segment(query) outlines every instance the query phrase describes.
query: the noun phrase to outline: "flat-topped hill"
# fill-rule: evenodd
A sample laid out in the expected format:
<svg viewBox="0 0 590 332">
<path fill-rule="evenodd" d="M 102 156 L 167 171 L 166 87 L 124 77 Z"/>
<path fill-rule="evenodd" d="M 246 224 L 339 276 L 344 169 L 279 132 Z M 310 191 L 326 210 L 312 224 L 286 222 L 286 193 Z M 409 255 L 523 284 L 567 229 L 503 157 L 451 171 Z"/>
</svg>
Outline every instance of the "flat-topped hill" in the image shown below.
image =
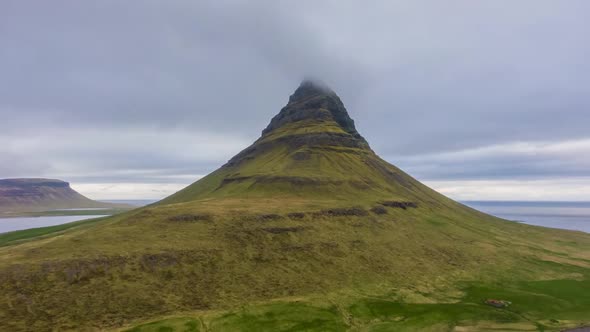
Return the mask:
<svg viewBox="0 0 590 332">
<path fill-rule="evenodd" d="M 61 180 L 37 178 L 22 178 L 18 179 L 0 179 L 0 213 L 19 212 L 36 212 L 57 209 L 96 208 L 110 208 L 129 207 L 119 204 L 113 204 L 100 202 L 92 200 L 82 195 L 71 188 L 69 183 Z"/>
</svg>

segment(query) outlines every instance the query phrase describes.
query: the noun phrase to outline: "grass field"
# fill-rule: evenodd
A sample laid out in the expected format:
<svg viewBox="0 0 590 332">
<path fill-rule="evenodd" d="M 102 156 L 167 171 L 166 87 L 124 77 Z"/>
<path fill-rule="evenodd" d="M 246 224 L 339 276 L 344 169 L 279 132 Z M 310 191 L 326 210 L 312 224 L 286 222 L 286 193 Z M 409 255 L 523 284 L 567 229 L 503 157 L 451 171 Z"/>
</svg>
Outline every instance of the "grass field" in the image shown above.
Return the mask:
<svg viewBox="0 0 590 332">
<path fill-rule="evenodd" d="M 143 332 L 160 331 L 555 331 L 585 323 L 590 324 L 590 295 L 587 291 L 590 286 L 588 279 L 582 281 L 570 280 L 557 280 L 496 285 L 492 284 L 466 284 L 460 290 L 461 296 L 456 298 L 448 298 L 446 303 L 439 303 L 423 294 L 428 303 L 400 302 L 396 296 L 389 298 L 388 296 L 360 298 L 355 300 L 351 297 L 324 301 L 318 299 L 307 301 L 276 302 L 255 306 L 245 306 L 238 310 L 221 313 L 202 313 L 180 318 L 165 319 L 140 325 L 123 331 Z M 506 308 L 495 308 L 483 302 L 490 298 L 510 300 L 513 304 Z"/>
<path fill-rule="evenodd" d="M 335 206 L 331 200 L 322 208 L 319 202 L 292 201 L 288 209 L 272 201 L 254 202 L 230 201 L 218 203 L 209 202 L 154 206 L 114 216 L 42 229 L 17 232 L 0 237 L 0 278 L 4 302 L 12 306 L 1 309 L 0 321 L 17 331 L 28 325 L 42 331 L 44 326 L 60 326 L 66 330 L 100 321 L 103 329 L 142 331 L 357 331 L 483 330 L 550 331 L 589 323 L 590 301 L 590 247 L 587 234 L 534 227 L 483 216 L 468 210 L 407 208 L 386 208 L 386 215 L 370 212 L 371 205 L 350 209 L 351 215 L 326 214 L 327 206 Z M 508 308 L 498 309 L 483 303 L 490 298 L 513 302 Z M 288 217 L 295 211 L 304 212 L 304 216 Z M 21 300 L 25 295 L 29 305 L 22 307 Z M 23 278 L 33 278 L 34 283 L 22 283 Z M 46 289 L 42 294 L 36 291 L 37 286 Z M 228 208 L 233 204 L 247 208 Z M 132 238 L 142 241 L 125 241 Z"/>
</svg>

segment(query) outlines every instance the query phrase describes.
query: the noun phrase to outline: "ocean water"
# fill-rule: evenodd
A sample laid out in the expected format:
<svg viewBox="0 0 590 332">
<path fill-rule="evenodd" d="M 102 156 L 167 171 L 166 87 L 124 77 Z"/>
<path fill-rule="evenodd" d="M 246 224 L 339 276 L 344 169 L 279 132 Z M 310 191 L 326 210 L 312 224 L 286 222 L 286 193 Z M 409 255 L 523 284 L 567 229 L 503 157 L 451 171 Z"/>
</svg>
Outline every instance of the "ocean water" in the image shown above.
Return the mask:
<svg viewBox="0 0 590 332">
<path fill-rule="evenodd" d="M 101 202 L 110 203 L 122 204 L 126 204 L 139 207 L 143 206 L 148 205 L 157 201 L 159 200 L 152 199 L 150 200 L 100 200 Z"/>
<path fill-rule="evenodd" d="M 30 217 L 1 218 L 0 219 L 0 233 L 9 232 L 19 230 L 57 225 L 82 220 L 101 217 L 105 215 L 81 215 L 79 216 L 52 216 Z"/>
<path fill-rule="evenodd" d="M 0 233 L 10 232 L 12 231 L 58 225 L 76 221 L 100 217 L 106 216 L 104 215 L 81 215 L 77 216 L 50 216 L 28 217 L 0 218 Z M 106 201 L 103 202 L 130 204 L 138 207 L 150 204 L 157 200 L 112 200 Z M 76 211 L 99 210 L 104 208 L 77 208 L 75 209 L 57 209 L 53 211 Z"/>
<path fill-rule="evenodd" d="M 28 217 L 0 218 L 0 233 L 8 232 L 26 229 L 53 226 L 71 222 L 106 216 L 104 215 L 85 215 L 73 216 L 50 216 Z M 150 204 L 157 200 L 106 200 L 102 202 L 119 203 L 133 205 L 138 207 Z M 80 211 L 109 209 L 107 208 L 77 208 L 73 209 L 57 209 L 53 211 Z"/>
<path fill-rule="evenodd" d="M 590 233 L 590 202 L 551 202 L 529 201 L 464 201 L 462 203 L 478 210 L 501 218 L 540 226 L 582 231 Z"/>
</svg>

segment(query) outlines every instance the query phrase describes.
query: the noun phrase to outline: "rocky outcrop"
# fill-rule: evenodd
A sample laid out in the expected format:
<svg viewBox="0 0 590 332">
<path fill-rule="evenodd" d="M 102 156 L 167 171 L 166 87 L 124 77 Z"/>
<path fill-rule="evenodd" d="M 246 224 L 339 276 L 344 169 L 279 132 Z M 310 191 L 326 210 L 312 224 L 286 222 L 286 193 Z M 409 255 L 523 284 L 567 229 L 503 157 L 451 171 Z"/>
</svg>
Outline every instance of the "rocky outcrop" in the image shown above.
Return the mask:
<svg viewBox="0 0 590 332">
<path fill-rule="evenodd" d="M 268 126 L 263 130 L 261 138 L 252 145 L 241 152 L 226 163 L 224 167 L 236 166 L 244 161 L 253 159 L 279 145 L 284 145 L 290 150 L 295 151 L 301 147 L 318 148 L 343 147 L 371 151 L 368 143 L 356 130 L 354 122 L 350 117 L 340 98 L 330 89 L 320 84 L 309 81 L 304 81 L 289 99 L 289 103 L 273 118 Z M 270 137 L 277 131 L 291 124 L 302 123 L 306 121 L 305 125 L 314 126 L 325 124 L 335 124 L 341 128 L 342 132 L 333 132 L 325 131 L 300 133 L 288 131 L 278 138 Z M 294 154 L 293 159 L 302 158 L 302 153 Z"/>
<path fill-rule="evenodd" d="M 350 118 L 344 105 L 338 96 L 330 89 L 318 83 L 310 81 L 303 81 L 297 90 L 289 97 L 289 102 L 271 121 L 267 128 L 262 131 L 263 137 L 274 130 L 286 124 L 310 119 L 320 121 L 333 120 L 346 132 L 356 139 L 361 141 L 368 146 L 367 142 L 358 132 L 355 127 L 354 120 Z"/>
<path fill-rule="evenodd" d="M 368 144 L 363 140 L 356 139 L 350 135 L 346 134 L 324 132 L 298 135 L 292 135 L 283 137 L 267 142 L 256 143 L 240 152 L 226 163 L 224 167 L 236 166 L 243 161 L 252 159 L 274 148 L 279 144 L 285 144 L 289 149 L 294 151 L 302 147 L 317 148 L 342 147 L 361 149 L 369 149 Z M 293 157 L 298 159 L 301 155 Z"/>
</svg>

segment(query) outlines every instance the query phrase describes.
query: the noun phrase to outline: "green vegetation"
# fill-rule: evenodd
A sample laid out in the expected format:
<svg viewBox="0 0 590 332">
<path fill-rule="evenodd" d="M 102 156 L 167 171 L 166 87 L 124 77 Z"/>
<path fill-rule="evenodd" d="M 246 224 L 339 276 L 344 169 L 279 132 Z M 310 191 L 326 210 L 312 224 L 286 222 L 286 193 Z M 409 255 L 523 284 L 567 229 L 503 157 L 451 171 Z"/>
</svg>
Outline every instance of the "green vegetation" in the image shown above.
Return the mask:
<svg viewBox="0 0 590 332">
<path fill-rule="evenodd" d="M 416 330 L 434 328 L 470 327 L 479 329 L 488 328 L 518 330 L 533 330 L 546 331 L 555 330 L 565 327 L 572 321 L 578 320 L 583 322 L 588 319 L 590 304 L 587 290 L 590 285 L 588 281 L 559 280 L 526 282 L 513 285 L 509 284 L 474 284 L 465 289 L 465 296 L 455 303 L 403 303 L 371 299 L 356 303 L 350 308 L 353 316 L 362 322 L 369 323 L 371 330 Z M 497 308 L 484 304 L 486 299 L 507 299 L 514 305 L 504 308 Z"/>
<path fill-rule="evenodd" d="M 140 325 L 128 330 L 128 332 L 197 332 L 201 331 L 200 326 L 200 321 L 196 319 L 190 318 L 174 318 L 151 323 L 144 324 Z"/>
<path fill-rule="evenodd" d="M 275 303 L 265 306 L 246 308 L 238 312 L 231 312 L 211 320 L 210 325 L 210 330 L 225 331 L 316 331 L 320 332 L 337 331 L 345 330 L 347 326 L 342 320 L 336 307 L 326 308 L 312 306 L 296 302 L 294 303 Z"/>
<path fill-rule="evenodd" d="M 305 86 L 270 124 L 262 138 L 207 177 L 154 205 L 53 232 L 15 232 L 0 250 L 0 324 L 9 331 L 34 330 L 227 331 L 482 331 L 553 331 L 590 322 L 590 234 L 529 226 L 488 216 L 446 198 L 379 158 L 357 132 L 337 96 Z M 513 303 L 506 308 L 496 308 L 485 303 L 489 298 Z M 13 242 L 44 234 L 36 241 Z"/>
<path fill-rule="evenodd" d="M 195 327 L 199 323 L 206 327 L 207 331 L 377 331 L 483 331 L 555 331 L 577 325 L 571 321 L 585 321 L 590 311 L 590 296 L 588 292 L 588 281 L 558 280 L 503 285 L 497 284 L 480 285 L 476 283 L 464 286 L 458 298 L 448 298 L 446 302 L 415 303 L 399 301 L 394 293 L 388 296 L 359 298 L 347 306 L 343 305 L 351 300 L 350 296 L 337 299 L 331 298 L 323 307 L 317 298 L 313 304 L 300 301 L 286 302 L 274 302 L 262 305 L 243 307 L 239 310 L 225 313 L 205 313 L 186 318 L 169 319 L 142 325 L 127 331 L 158 331 L 152 327 L 165 328 L 169 331 L 184 331 L 184 324 L 191 322 Z M 484 300 L 496 297 L 511 299 L 515 303 L 513 307 L 501 309 L 484 304 Z M 340 306 L 329 305 L 328 302 L 340 302 Z M 426 294 L 425 300 L 432 301 Z"/>
<path fill-rule="evenodd" d="M 225 199 L 148 207 L 95 221 L 45 236 L 42 240 L 0 248 L 0 292 L 13 308 L 0 310 L 8 315 L 0 320 L 13 330 L 25 329 L 18 326 L 31 326 L 40 330 L 48 323 L 41 317 L 54 313 L 61 318 L 48 324 L 73 327 L 100 322 L 105 330 L 119 326 L 184 331 L 184 321 L 168 322 L 176 313 L 202 323 L 211 331 L 297 331 L 313 325 L 325 330 L 415 330 L 425 329 L 444 330 L 451 324 L 480 330 L 485 326 L 502 330 L 554 330 L 588 322 L 590 247 L 587 234 L 534 227 L 500 220 L 462 209 L 397 208 L 385 206 L 386 214 L 377 214 L 369 210 L 378 203 L 337 210 L 338 202 L 308 202 L 294 199 L 284 206 L 285 199 Z M 483 303 L 488 298 L 511 301 L 512 305 L 506 309 L 494 308 Z M 19 303 L 29 303 L 34 308 L 46 308 L 33 314 Z M 162 317 L 167 321 L 151 325 L 152 317 Z M 23 278 L 33 278 L 34 283 L 22 283 Z"/>
</svg>

